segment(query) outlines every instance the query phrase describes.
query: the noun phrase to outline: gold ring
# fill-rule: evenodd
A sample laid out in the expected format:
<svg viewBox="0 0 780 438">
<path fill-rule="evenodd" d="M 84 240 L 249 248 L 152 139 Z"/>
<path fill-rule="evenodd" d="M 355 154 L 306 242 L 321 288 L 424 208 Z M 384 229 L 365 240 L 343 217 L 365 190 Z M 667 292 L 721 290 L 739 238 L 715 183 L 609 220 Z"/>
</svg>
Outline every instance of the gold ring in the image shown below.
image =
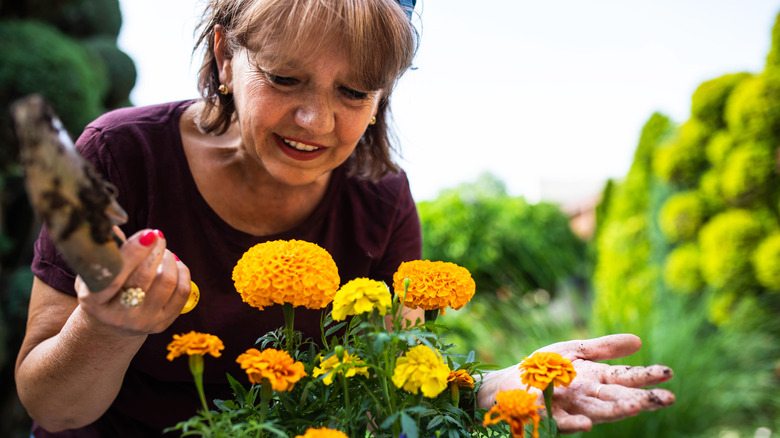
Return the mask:
<svg viewBox="0 0 780 438">
<path fill-rule="evenodd" d="M 597 388 L 594 394 L 594 398 L 599 399 L 599 395 L 600 391 L 604 385 L 605 384 L 600 384 Z"/>
<path fill-rule="evenodd" d="M 145 292 L 141 288 L 137 287 L 133 287 L 131 288 L 127 288 L 122 291 L 120 296 L 120 300 L 123 305 L 128 308 L 134 308 L 142 304 L 145 298 Z"/>
</svg>

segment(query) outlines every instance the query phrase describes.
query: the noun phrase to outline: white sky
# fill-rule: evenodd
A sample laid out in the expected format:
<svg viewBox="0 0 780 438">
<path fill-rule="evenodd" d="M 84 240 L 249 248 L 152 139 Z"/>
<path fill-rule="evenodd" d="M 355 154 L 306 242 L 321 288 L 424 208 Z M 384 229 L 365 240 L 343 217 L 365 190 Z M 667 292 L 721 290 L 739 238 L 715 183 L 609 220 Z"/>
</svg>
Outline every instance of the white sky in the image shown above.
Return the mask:
<svg viewBox="0 0 780 438">
<path fill-rule="evenodd" d="M 402 79 L 393 96 L 393 109 L 402 145 L 402 166 L 408 173 L 416 200 L 434 199 L 440 190 L 473 180 L 483 171 L 490 171 L 507 183 L 509 193 L 537 201 L 551 183 L 568 187 L 575 196 L 598 190 L 606 178 L 621 178 L 628 171 L 642 125 L 656 110 L 681 123 L 688 118 L 692 92 L 704 81 L 739 71 L 761 72 L 771 43 L 771 29 L 780 10 L 779 0 L 418 0 L 417 10 L 422 39 L 415 65 Z M 195 68 L 190 56 L 201 0 L 120 0 L 124 20 L 118 45 L 134 59 L 139 77 L 130 99 L 136 106 L 196 97 Z"/>
</svg>

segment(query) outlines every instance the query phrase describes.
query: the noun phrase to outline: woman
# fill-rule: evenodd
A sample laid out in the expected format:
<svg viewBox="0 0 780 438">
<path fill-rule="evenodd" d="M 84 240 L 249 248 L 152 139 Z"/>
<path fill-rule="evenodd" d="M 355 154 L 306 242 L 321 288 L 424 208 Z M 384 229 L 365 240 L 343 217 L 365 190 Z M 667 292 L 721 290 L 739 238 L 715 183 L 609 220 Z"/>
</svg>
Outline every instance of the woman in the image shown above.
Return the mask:
<svg viewBox="0 0 780 438">
<path fill-rule="evenodd" d="M 83 155 L 117 187 L 119 203 L 130 213 L 123 231 L 131 235 L 121 249 L 124 269 L 107 289 L 93 293 L 68 270 L 44 232 L 36 244 L 35 275 L 26 336 L 17 361 L 16 377 L 19 396 L 35 421 L 34 436 L 152 436 L 195 413 L 198 402 L 185 361 L 165 362 L 165 347 L 173 334 L 194 330 L 215 334 L 225 341 L 225 357 L 236 357 L 261 334 L 282 325 L 280 305 L 259 312 L 242 303 L 231 282 L 231 269 L 243 252 L 256 243 L 280 238 L 313 241 L 331 252 L 343 280 L 364 276 L 388 282 L 401 262 L 421 258 L 420 224 L 405 175 L 391 162 L 387 123 L 389 99 L 395 81 L 410 66 L 418 40 L 404 8 L 393 0 L 211 0 L 203 19 L 199 44 L 206 47 L 199 83 L 202 99 L 110 112 L 89 126 L 77 142 Z M 548 347 L 578 359 L 579 386 L 558 393 L 567 412 L 558 413 L 562 430 L 588 430 L 592 421 L 611 421 L 674 400 L 669 392 L 632 389 L 665 381 L 671 375 L 665 367 L 638 368 L 625 372 L 588 361 L 632 354 L 639 342 L 629 335 Z M 228 398 L 224 375 L 242 376 L 237 364 L 221 361 L 206 366 L 206 394 L 211 398 Z M 515 369 L 489 374 L 478 397 L 485 407 L 493 403 L 495 392 L 521 385 Z M 179 316 L 190 292 L 190 278 L 201 287 L 201 301 L 194 311 Z M 312 335 L 318 334 L 318 313 L 296 317 L 296 328 Z M 145 291 L 145 299 L 134 307 L 122 304 L 122 297 L 135 287 Z"/>
</svg>

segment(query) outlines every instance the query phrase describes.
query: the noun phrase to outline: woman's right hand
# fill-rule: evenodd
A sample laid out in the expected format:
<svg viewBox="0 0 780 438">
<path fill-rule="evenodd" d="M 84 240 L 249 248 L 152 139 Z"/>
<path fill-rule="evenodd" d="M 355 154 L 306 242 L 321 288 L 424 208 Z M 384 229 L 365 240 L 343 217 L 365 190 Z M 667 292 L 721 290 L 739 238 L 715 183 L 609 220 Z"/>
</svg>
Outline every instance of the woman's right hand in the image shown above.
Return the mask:
<svg viewBox="0 0 780 438">
<path fill-rule="evenodd" d="M 90 291 L 80 277 L 77 277 L 75 285 L 79 305 L 90 318 L 99 323 L 100 328 L 107 330 L 112 334 L 130 336 L 158 333 L 166 329 L 179 315 L 189 296 L 191 286 L 189 269 L 170 251 L 166 249 L 166 243 L 163 233 L 158 230 L 144 229 L 133 234 L 120 248 L 123 265 L 121 270 L 109 287 L 101 291 Z M 145 293 L 142 302 L 135 307 L 129 307 L 122 303 L 122 293 L 129 288 L 139 288 Z M 124 238 L 120 231 L 116 228 L 120 236 Z"/>
</svg>

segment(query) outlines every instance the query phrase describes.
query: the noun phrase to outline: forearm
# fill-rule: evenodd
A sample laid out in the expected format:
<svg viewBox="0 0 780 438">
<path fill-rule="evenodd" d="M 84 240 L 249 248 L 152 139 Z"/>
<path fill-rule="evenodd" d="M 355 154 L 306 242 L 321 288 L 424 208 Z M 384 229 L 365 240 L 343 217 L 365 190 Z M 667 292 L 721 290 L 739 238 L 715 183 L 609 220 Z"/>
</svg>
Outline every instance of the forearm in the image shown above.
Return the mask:
<svg viewBox="0 0 780 438">
<path fill-rule="evenodd" d="M 59 333 L 39 343 L 19 362 L 16 373 L 17 389 L 20 399 L 32 417 L 44 428 L 51 431 L 81 427 L 92 423 L 106 411 L 118 393 L 130 361 L 146 339 L 145 335 L 125 336 L 110 334 L 77 306 Z"/>
</svg>

